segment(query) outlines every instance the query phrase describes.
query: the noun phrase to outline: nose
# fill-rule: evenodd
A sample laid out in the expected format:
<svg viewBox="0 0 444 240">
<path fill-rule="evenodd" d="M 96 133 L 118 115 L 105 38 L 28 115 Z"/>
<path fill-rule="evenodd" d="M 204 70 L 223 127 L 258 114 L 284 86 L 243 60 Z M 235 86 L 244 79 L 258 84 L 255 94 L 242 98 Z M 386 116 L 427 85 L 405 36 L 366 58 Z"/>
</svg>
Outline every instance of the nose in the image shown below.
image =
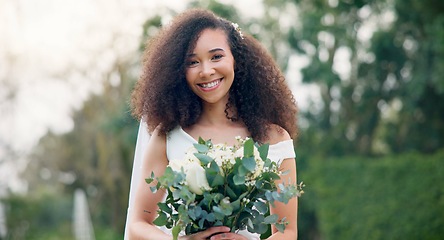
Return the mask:
<svg viewBox="0 0 444 240">
<path fill-rule="evenodd" d="M 206 78 L 211 76 L 215 73 L 215 69 L 214 68 L 210 62 L 206 62 L 201 65 L 201 70 L 199 74 L 201 78 Z"/>
</svg>

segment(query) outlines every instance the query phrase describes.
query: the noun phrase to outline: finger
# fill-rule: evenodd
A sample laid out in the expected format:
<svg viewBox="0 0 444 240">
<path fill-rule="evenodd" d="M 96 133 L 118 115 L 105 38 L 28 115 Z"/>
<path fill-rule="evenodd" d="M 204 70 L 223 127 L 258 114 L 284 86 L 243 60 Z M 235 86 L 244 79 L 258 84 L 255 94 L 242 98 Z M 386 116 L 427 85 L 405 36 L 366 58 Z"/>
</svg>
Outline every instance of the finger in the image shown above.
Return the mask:
<svg viewBox="0 0 444 240">
<path fill-rule="evenodd" d="M 223 226 L 219 226 L 217 227 L 212 227 L 204 231 L 200 232 L 201 235 L 205 237 L 209 237 L 216 234 L 221 233 L 226 233 L 230 232 L 230 228 Z"/>
<path fill-rule="evenodd" d="M 242 239 L 246 239 L 241 236 L 241 235 L 234 233 L 229 232 L 227 233 L 222 233 L 214 235 L 209 239 L 212 240 L 229 240 Z"/>
</svg>

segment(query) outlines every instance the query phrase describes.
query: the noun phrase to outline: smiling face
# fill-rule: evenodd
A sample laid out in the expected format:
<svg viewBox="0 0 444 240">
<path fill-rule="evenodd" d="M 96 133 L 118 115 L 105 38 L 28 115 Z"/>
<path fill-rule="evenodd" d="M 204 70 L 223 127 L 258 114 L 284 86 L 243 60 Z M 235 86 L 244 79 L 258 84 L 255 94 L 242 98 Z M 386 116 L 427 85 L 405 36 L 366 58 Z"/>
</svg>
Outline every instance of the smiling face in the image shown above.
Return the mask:
<svg viewBox="0 0 444 240">
<path fill-rule="evenodd" d="M 189 54 L 186 59 L 186 69 L 185 73 L 187 82 L 192 91 L 201 98 L 204 102 L 212 104 L 221 102 L 225 105 L 228 100 L 228 93 L 234 79 L 234 58 L 228 43 L 226 34 L 222 30 L 216 29 L 205 29 L 202 32 L 196 42 L 195 47 Z"/>
</svg>

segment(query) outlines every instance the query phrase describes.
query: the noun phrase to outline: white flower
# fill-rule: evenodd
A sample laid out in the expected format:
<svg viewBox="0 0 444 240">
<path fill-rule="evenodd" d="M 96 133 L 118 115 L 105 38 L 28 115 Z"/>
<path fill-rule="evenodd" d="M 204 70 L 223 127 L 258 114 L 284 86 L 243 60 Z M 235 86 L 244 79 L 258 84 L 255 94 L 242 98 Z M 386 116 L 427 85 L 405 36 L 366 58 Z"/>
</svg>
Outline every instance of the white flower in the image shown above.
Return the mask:
<svg viewBox="0 0 444 240">
<path fill-rule="evenodd" d="M 233 149 L 224 144 L 217 144 L 212 146 L 214 147 L 208 152 L 208 156 L 212 157 L 219 167 L 221 167 L 225 164 L 229 162 L 233 165 L 235 163 Z"/>
<path fill-rule="evenodd" d="M 188 161 L 184 160 L 173 159 L 169 161 L 169 165 L 173 171 L 177 172 L 181 172 L 182 170 L 181 171 L 182 167 L 185 173 L 186 172 L 188 163 Z"/>
<path fill-rule="evenodd" d="M 189 163 L 197 162 L 195 163 L 200 163 L 200 161 L 194 154 L 198 152 L 196 148 L 192 147 L 190 147 L 186 153 L 185 156 L 185 160 L 187 161 L 187 165 Z"/>
<path fill-rule="evenodd" d="M 202 195 L 204 190 L 205 191 L 210 191 L 211 189 L 208 183 L 205 172 L 204 168 L 198 163 L 196 162 L 192 162 L 194 163 L 189 163 L 186 175 L 186 182 L 190 189 L 190 191 L 198 195 Z"/>
</svg>

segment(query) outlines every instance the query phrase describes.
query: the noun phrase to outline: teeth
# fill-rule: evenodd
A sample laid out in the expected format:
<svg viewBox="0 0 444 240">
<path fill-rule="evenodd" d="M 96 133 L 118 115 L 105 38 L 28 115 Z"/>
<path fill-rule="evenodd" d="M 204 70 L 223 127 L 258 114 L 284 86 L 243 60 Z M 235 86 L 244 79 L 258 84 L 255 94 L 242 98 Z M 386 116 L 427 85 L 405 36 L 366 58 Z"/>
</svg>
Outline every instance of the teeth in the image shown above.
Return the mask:
<svg viewBox="0 0 444 240">
<path fill-rule="evenodd" d="M 209 83 L 199 84 L 201 87 L 206 88 L 211 88 L 217 85 L 218 83 L 219 85 L 220 80 L 216 80 L 218 81 L 214 81 Z"/>
</svg>

